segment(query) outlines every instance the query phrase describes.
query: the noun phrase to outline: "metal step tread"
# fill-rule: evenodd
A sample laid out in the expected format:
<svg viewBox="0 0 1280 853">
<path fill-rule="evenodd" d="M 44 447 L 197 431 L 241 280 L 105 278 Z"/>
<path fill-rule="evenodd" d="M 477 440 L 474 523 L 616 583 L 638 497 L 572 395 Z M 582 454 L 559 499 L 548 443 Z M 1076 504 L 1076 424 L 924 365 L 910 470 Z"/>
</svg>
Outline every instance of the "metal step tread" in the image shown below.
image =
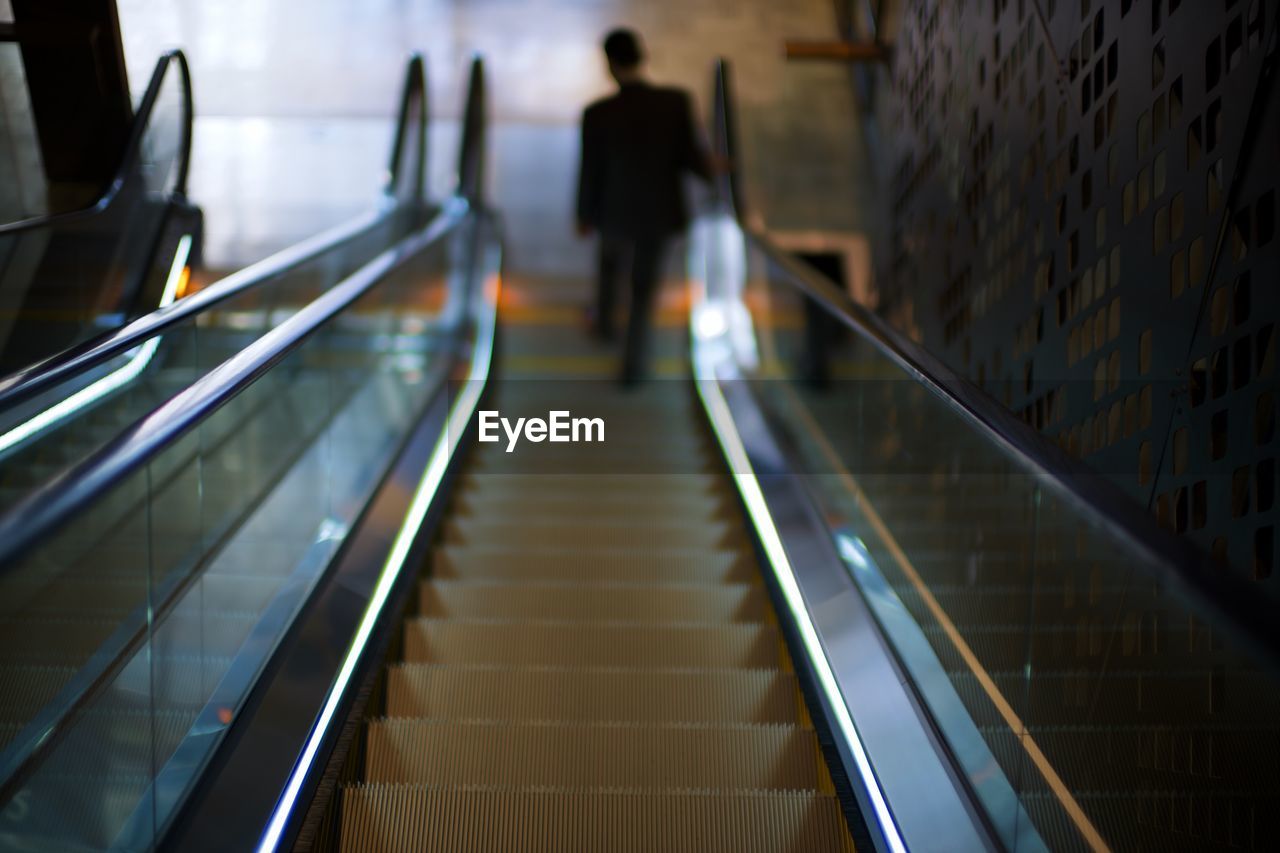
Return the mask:
<svg viewBox="0 0 1280 853">
<path fill-rule="evenodd" d="M 654 585 L 586 583 L 538 583 L 507 581 L 427 580 L 419 584 L 419 607 L 421 615 L 439 618 L 482 618 L 602 621 L 617 620 L 670 623 L 707 622 L 761 622 L 768 617 L 767 600 L 761 588 L 750 584 Z"/>
<path fill-rule="evenodd" d="M 741 624 L 689 623 L 666 625 L 620 622 L 584 622 L 416 618 L 406 621 L 404 636 L 404 658 L 410 662 L 483 663 L 657 667 L 776 667 L 782 642 L 777 628 L 761 623 Z"/>
<path fill-rule="evenodd" d="M 795 723 L 801 719 L 796 675 L 774 668 L 641 668 L 432 664 L 403 663 L 390 666 L 387 671 L 386 713 L 398 717 L 525 719 L 609 722 L 646 722 Z"/>
<path fill-rule="evenodd" d="M 588 549 L 571 547 L 532 549 L 492 544 L 445 545 L 434 549 L 429 575 L 437 578 L 559 580 L 641 580 L 662 581 L 671 580 L 749 582 L 758 580 L 758 574 L 749 553 L 729 549 L 710 551 L 703 548 L 655 548 L 642 552 L 624 548 L 606 547 Z"/>
<path fill-rule="evenodd" d="M 343 789 L 343 819 L 340 846 L 343 851 L 424 850 L 607 850 L 620 853 L 660 850 L 717 853 L 773 853 L 777 851 L 854 851 L 835 795 L 809 792 L 749 792 L 516 789 L 441 789 L 418 785 L 356 785 Z"/>
<path fill-rule="evenodd" d="M 611 493 L 711 494 L 720 495 L 729 494 L 723 475 L 703 472 L 590 473 L 549 472 L 541 473 L 488 472 L 467 471 L 460 480 L 460 494 L 495 491 L 504 492 L 516 491 L 525 497 L 565 493 L 576 494 Z"/>
<path fill-rule="evenodd" d="M 676 516 L 665 518 L 640 516 L 629 520 L 598 520 L 588 523 L 570 518 L 559 518 L 552 520 L 520 519 L 458 518 L 445 523 L 444 542 L 454 544 L 498 542 L 524 546 L 556 546 L 572 543 L 576 548 L 598 546 L 653 549 L 673 546 L 714 548 L 746 546 L 745 534 L 738 525 L 727 522 L 701 522 Z"/>
<path fill-rule="evenodd" d="M 580 517 L 584 512 L 596 515 L 619 513 L 632 517 L 642 513 L 664 512 L 708 520 L 724 511 L 726 502 L 719 496 L 696 492 L 676 492 L 669 494 L 639 491 L 598 491 L 587 494 L 571 492 L 538 493 L 535 501 L 521 490 L 498 491 L 492 492 L 477 489 L 460 497 L 452 508 L 457 516 L 519 517 L 534 514 L 538 516 L 561 517 L 568 512 Z"/>
<path fill-rule="evenodd" d="M 367 724 L 366 781 L 419 783 L 442 786 L 475 785 L 510 787 L 692 788 L 810 790 L 833 791 L 821 765 L 820 750 L 814 730 L 790 725 L 710 725 L 542 721 L 435 720 L 437 719 L 379 719 Z"/>
</svg>

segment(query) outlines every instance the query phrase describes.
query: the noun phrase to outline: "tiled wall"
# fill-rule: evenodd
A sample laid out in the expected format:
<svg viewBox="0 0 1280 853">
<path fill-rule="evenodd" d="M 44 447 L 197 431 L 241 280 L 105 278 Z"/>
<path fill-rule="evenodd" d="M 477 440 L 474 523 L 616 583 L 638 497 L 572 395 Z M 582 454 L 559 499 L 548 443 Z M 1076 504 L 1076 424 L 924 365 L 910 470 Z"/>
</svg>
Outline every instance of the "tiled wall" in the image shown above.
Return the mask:
<svg viewBox="0 0 1280 853">
<path fill-rule="evenodd" d="M 879 276 L 883 311 L 1065 448 L 1106 473 L 1170 529 L 1185 534 L 1275 596 L 1277 563 L 1277 319 L 1280 314 L 1276 195 L 1280 171 L 1280 93 L 1267 60 L 1280 8 L 1262 0 L 957 0 L 904 2 L 894 60 L 882 96 L 892 244 Z"/>
</svg>

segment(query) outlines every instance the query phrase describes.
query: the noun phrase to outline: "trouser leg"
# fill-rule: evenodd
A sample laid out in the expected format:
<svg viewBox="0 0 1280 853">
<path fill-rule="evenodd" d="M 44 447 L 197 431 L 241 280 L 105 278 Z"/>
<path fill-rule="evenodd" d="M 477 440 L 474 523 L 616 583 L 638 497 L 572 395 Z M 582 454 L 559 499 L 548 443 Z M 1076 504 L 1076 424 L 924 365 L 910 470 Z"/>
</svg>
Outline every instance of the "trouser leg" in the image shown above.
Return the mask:
<svg viewBox="0 0 1280 853">
<path fill-rule="evenodd" d="M 600 339 L 607 340 L 613 339 L 615 333 L 614 318 L 617 290 L 621 273 L 625 266 L 629 247 L 625 241 L 601 235 L 598 246 L 598 270 L 594 326 L 594 332 Z"/>
<path fill-rule="evenodd" d="M 636 241 L 632 260 L 631 299 L 622 369 L 622 380 L 627 383 L 638 381 L 644 373 L 650 327 L 661 276 L 665 241 L 659 238 L 644 238 Z"/>
</svg>

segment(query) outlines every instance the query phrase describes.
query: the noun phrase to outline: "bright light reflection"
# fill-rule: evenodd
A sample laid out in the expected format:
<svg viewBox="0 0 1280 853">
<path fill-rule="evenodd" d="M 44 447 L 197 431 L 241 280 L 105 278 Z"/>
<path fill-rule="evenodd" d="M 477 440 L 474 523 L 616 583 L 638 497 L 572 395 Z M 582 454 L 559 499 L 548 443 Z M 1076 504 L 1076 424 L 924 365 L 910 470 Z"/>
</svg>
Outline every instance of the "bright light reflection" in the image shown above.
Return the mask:
<svg viewBox="0 0 1280 853">
<path fill-rule="evenodd" d="M 695 326 L 695 333 L 701 337 L 710 338 L 720 336 L 728 330 L 728 324 L 723 310 L 720 306 L 704 302 L 696 307 L 692 314 Z"/>
<path fill-rule="evenodd" d="M 835 539 L 839 554 L 844 561 L 860 569 L 866 569 L 869 565 L 865 552 L 865 546 L 860 538 L 843 532 L 836 532 Z"/>
</svg>

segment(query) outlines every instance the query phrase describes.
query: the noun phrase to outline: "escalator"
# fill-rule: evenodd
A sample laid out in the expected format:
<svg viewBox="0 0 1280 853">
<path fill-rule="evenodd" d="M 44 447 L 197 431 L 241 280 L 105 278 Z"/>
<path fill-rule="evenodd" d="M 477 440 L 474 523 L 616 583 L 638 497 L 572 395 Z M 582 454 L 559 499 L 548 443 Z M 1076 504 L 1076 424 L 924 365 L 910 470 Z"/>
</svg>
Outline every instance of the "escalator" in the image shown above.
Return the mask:
<svg viewBox="0 0 1280 853">
<path fill-rule="evenodd" d="M 983 845 L 1007 849 L 1138 850 L 1270 849 L 1280 838 L 1275 806 L 1280 802 L 1280 690 L 1274 614 L 1258 591 L 1221 571 L 1203 552 L 1161 533 L 1154 520 L 1106 483 L 1103 476 L 1059 451 L 1002 407 L 750 226 L 732 175 L 720 214 L 704 218 L 693 265 L 703 272 L 703 298 L 693 320 L 695 358 L 743 432 L 743 461 L 764 474 L 780 459 L 810 508 L 859 602 L 824 628 L 823 611 L 833 592 L 798 578 L 829 659 L 839 669 L 839 631 L 860 616 L 873 625 L 922 718 L 927 720 L 954 785 L 978 816 Z M 953 824 L 915 808 L 924 772 L 882 746 L 901 731 L 850 699 L 850 710 L 899 835 L 913 848 L 946 847 Z M 717 69 L 717 107 L 712 125 L 723 155 L 737 162 L 727 67 Z M 812 382 L 815 335 L 824 338 L 823 382 Z M 764 437 L 752 439 L 751 418 L 767 424 Z M 815 329 L 815 309 L 838 322 Z M 859 678 L 840 681 L 846 698 Z"/>
<path fill-rule="evenodd" d="M 453 849 L 644 850 L 1271 849 L 1279 838 L 1280 689 L 1270 611 L 1258 600 L 991 401 L 749 226 L 732 172 L 689 235 L 689 322 L 655 330 L 664 376 L 634 389 L 612 384 L 613 360 L 575 329 L 574 312 L 504 300 L 500 218 L 484 204 L 485 85 L 477 59 L 465 101 L 456 193 L 437 206 L 411 205 L 357 257 L 318 263 L 329 276 L 303 297 L 272 301 L 273 286 L 236 286 L 197 295 L 31 374 L 31 400 L 154 339 L 159 366 L 186 328 L 244 332 L 229 356 L 198 362 L 177 393 L 121 416 L 125 428 L 85 451 L 70 450 L 0 517 L 0 583 L 7 586 L 0 800 L 0 845 L 17 849 L 332 850 Z M 727 68 L 718 65 L 712 135 L 722 160 L 738 167 Z M 510 432 L 485 420 L 491 411 L 508 420 L 567 417 L 578 442 L 552 441 L 553 425 Z M 392 156 L 422 162 L 418 141 Z M 284 282 L 300 262 L 272 267 Z"/>
<path fill-rule="evenodd" d="M 0 581 L 0 786 L 4 792 L 4 844 L 99 847 L 138 836 L 156 773 L 197 726 L 210 689 L 235 668 L 242 647 L 283 589 L 307 576 L 287 560 L 243 560 L 270 522 L 281 535 L 316 536 L 307 517 L 287 506 L 322 477 L 363 489 L 377 476 L 375 455 L 387 452 L 386 425 L 367 432 L 372 452 L 346 466 L 320 467 L 315 444 L 362 427 L 348 412 L 380 389 L 349 360 L 344 375 L 299 362 L 205 418 L 193 434 L 129 479 L 115 471 L 106 498 L 79 507 L 72 493 L 87 470 L 148 428 L 147 418 L 358 270 L 391 245 L 420 232 L 435 211 L 424 202 L 425 120 L 423 63 L 417 56 L 408 63 L 386 187 L 365 214 L 187 295 L 195 231 L 189 216 L 168 216 L 156 238 L 143 211 L 175 203 L 142 180 L 168 174 L 153 161 L 156 153 L 189 150 L 190 102 L 185 60 L 176 51 L 161 58 L 136 120 L 135 141 L 115 184 L 94 209 L 23 223 L 0 232 L 10 260 L 37 243 L 60 257 L 86 228 L 102 234 L 124 220 L 112 258 L 127 257 L 130 243 L 155 241 L 153 260 L 131 258 L 128 270 L 81 251 L 77 287 L 108 292 L 122 279 L 137 279 L 138 302 L 160 309 L 106 321 L 119 327 L 94 334 L 96 320 L 73 334 L 83 340 L 0 379 L 0 512 L 5 512 L 5 566 Z M 168 98 L 187 98 L 168 107 L 187 121 L 173 122 L 160 107 Z M 155 740 L 131 728 L 153 716 Z M 169 523 L 157 531 L 153 513 L 162 505 Z M 325 541 L 310 543 L 313 562 L 324 552 Z M 40 325 L 22 313 L 17 329 Z M 185 152 L 172 167 L 185 175 Z M 36 276 L 35 287 L 57 286 Z"/>
<path fill-rule="evenodd" d="M 191 136 L 190 84 L 184 55 L 174 50 L 160 59 L 137 113 L 132 141 L 112 187 L 90 209 L 0 226 L 0 253 L 11 260 L 0 268 L 6 294 L 28 292 L 61 305 L 61 335 L 50 335 L 45 314 L 19 305 L 6 320 L 16 335 L 42 340 L 38 352 L 12 348 L 0 386 L 0 510 L 6 509 L 67 464 L 98 448 L 125 426 L 148 413 L 374 257 L 381 250 L 423 223 L 430 212 L 421 198 L 424 120 L 420 97 L 424 84 L 421 59 L 409 63 L 388 184 L 369 212 L 209 285 L 192 288 L 191 273 L 201 235 L 200 214 L 184 198 Z M 75 258 L 79 268 L 72 274 L 58 268 L 36 272 L 12 259 L 34 252 L 52 260 Z M 93 295 L 83 305 L 58 295 L 67 287 Z M 100 243 L 110 248 L 104 253 L 93 250 Z"/>
<path fill-rule="evenodd" d="M 491 406 L 505 417 L 533 417 L 551 411 L 588 412 L 606 425 L 601 446 L 539 444 L 515 457 L 500 444 L 484 444 L 466 461 L 441 538 L 426 564 L 376 711 L 366 710 L 356 778 L 339 792 L 332 836 L 341 850 L 433 850 L 552 849 L 851 850 L 852 841 L 727 477 L 697 411 L 697 399 L 687 381 L 661 381 L 633 393 L 589 375 L 526 376 L 500 360 Z M 557 359 L 581 333 L 572 327 L 549 326 L 540 347 L 521 349 L 521 358 Z M 680 833 L 697 826 L 696 843 Z"/>
<path fill-rule="evenodd" d="M 89 405 L 69 406 L 69 398 L 93 396 L 89 386 L 108 384 L 113 371 L 133 372 L 124 361 L 65 383 L 42 399 L 21 399 L 25 379 L 58 353 L 152 309 L 172 302 L 185 282 L 200 239 L 201 213 L 185 199 L 185 188 L 190 156 L 189 87 L 185 63 L 179 53 L 161 57 L 137 110 L 129 140 L 113 180 L 102 196 L 86 209 L 0 225 L 0 285 L 5 296 L 0 321 L 0 399 L 4 407 L 0 420 L 0 510 L 7 508 L 66 464 L 104 441 L 128 420 L 129 412 L 119 405 L 99 407 L 76 428 L 67 428 L 58 444 L 39 440 L 39 435 L 70 422 Z M 142 398 L 136 412 L 147 411 L 181 388 L 183 377 L 137 376 L 132 390 Z"/>
</svg>

